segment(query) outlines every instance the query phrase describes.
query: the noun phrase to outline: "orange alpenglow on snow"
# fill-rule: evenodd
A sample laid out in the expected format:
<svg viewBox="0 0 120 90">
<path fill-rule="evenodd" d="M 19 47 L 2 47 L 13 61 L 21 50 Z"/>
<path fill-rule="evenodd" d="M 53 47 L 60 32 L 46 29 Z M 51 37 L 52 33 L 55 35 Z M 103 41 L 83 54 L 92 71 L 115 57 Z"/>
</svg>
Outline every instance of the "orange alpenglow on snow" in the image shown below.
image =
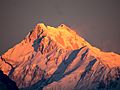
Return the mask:
<svg viewBox="0 0 120 90">
<path fill-rule="evenodd" d="M 97 48 L 91 45 L 81 37 L 74 31 L 65 25 L 63 24 L 57 27 L 46 26 L 42 23 L 36 25 L 36 26 L 21 42 L 10 49 L 4 54 L 0 57 L 0 67 L 4 73 L 11 77 L 11 78 L 17 82 L 18 87 L 28 88 L 28 86 L 31 90 L 33 88 L 37 88 L 34 90 L 39 90 L 41 86 L 43 90 L 48 90 L 52 88 L 56 85 L 57 90 L 59 90 L 58 87 L 58 83 L 62 86 L 60 87 L 66 87 L 66 89 L 64 90 L 74 90 L 75 88 L 71 87 L 72 86 L 76 86 L 76 87 L 76 90 L 79 89 L 83 90 L 86 88 L 80 89 L 83 87 L 78 85 L 76 84 L 78 81 L 79 77 L 84 77 L 88 74 L 89 76 L 90 71 L 94 73 L 96 75 L 94 72 L 101 68 L 101 71 L 103 67 L 104 69 L 104 75 L 108 75 L 108 72 L 113 72 L 108 70 L 110 70 L 114 68 L 117 73 L 116 68 L 120 67 L 120 55 L 116 54 L 112 52 L 104 52 Z M 43 79 L 44 78 L 48 83 L 50 84 L 48 84 L 43 81 L 41 84 L 37 83 L 39 81 Z M 60 74 L 57 79 L 58 80 L 56 80 L 57 74 L 55 73 L 61 73 Z M 73 82 L 69 83 L 69 79 L 70 77 L 72 81 L 73 79 Z M 61 75 L 65 76 L 64 77 L 64 78 L 59 77 Z M 48 81 L 52 79 L 54 80 L 52 81 Z M 61 80 L 61 82 L 57 82 L 57 81 Z M 64 82 L 66 86 L 63 85 Z M 91 83 L 91 82 L 89 84 L 93 85 Z M 104 79 L 108 77 L 106 76 L 106 77 Z M 65 64 L 60 64 L 63 63 Z M 75 79 L 76 76 L 76 81 Z M 54 83 L 55 80 L 56 82 Z"/>
</svg>

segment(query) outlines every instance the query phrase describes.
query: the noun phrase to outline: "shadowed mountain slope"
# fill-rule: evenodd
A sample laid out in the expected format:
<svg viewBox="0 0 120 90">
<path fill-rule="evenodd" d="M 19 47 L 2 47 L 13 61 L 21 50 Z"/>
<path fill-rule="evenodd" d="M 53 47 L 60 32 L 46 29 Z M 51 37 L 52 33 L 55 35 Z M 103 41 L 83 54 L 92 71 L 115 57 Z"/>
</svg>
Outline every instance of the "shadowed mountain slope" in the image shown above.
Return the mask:
<svg viewBox="0 0 120 90">
<path fill-rule="evenodd" d="M 18 87 L 22 90 L 119 90 L 120 88 L 120 55 L 116 54 L 112 52 L 104 52 L 92 46 L 75 32 L 71 29 L 65 25 L 63 24 L 55 28 L 50 26 L 45 26 L 42 22 L 41 24 L 37 24 L 35 28 L 25 37 L 25 39 L 15 46 L 7 51 L 7 52 L 0 57 L 0 69 L 12 79 L 16 81 Z"/>
<path fill-rule="evenodd" d="M 17 87 L 15 82 L 13 81 L 6 75 L 0 70 L 0 90 L 18 90 L 18 87 Z"/>
</svg>

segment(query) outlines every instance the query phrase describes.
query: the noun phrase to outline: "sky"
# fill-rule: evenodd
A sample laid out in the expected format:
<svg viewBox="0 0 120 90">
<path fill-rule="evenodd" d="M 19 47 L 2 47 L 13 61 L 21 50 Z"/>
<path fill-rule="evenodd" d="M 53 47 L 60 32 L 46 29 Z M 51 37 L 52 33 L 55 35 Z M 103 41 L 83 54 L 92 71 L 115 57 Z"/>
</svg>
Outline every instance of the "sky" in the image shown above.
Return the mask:
<svg viewBox="0 0 120 90">
<path fill-rule="evenodd" d="M 120 54 L 120 4 L 120 0 L 0 0 L 0 55 L 2 54 L 15 45 L 25 38 L 24 37 L 28 34 L 29 30 L 30 31 L 34 28 L 37 23 L 44 23 L 48 25 L 56 27 L 61 24 L 65 24 L 70 27 L 74 30 L 81 36 L 94 46 L 99 48 L 104 51 L 112 51 L 117 53 Z"/>
</svg>

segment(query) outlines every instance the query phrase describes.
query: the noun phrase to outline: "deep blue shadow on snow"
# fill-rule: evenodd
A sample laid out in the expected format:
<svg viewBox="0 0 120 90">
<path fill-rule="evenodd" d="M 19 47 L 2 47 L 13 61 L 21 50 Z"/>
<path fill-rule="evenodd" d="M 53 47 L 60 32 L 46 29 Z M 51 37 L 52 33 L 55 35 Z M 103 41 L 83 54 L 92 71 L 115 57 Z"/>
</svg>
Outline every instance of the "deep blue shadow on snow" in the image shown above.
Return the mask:
<svg viewBox="0 0 120 90">
<path fill-rule="evenodd" d="M 87 56 L 87 54 L 89 50 L 88 48 L 81 56 L 80 60 L 75 67 L 71 70 L 65 73 L 64 75 L 68 75 L 73 72 L 80 67 L 81 64 L 83 63 Z"/>
<path fill-rule="evenodd" d="M 62 79 L 63 77 L 64 79 L 64 76 L 69 74 L 73 72 L 74 70 L 78 68 L 79 67 L 77 67 L 71 71 L 68 71 L 66 74 L 65 72 L 67 68 L 73 61 L 73 59 L 74 61 L 80 51 L 86 46 L 80 48 L 80 49 L 72 51 L 68 57 L 68 58 L 63 60 L 61 64 L 58 66 L 57 70 L 53 73 L 51 77 L 47 79 L 46 80 L 43 73 L 43 75 L 42 79 L 36 83 L 31 86 L 32 87 L 24 88 L 29 90 L 30 89 L 37 89 L 41 90 L 46 86 L 51 83 L 55 81 L 58 81 Z M 81 58 L 81 62 L 83 60 L 86 55 L 87 51 L 88 53 L 88 48 L 82 55 Z"/>
<path fill-rule="evenodd" d="M 93 59 L 93 60 L 89 62 L 89 63 L 86 67 L 84 72 L 82 74 L 80 78 L 80 81 L 82 78 L 83 80 L 86 75 L 91 69 L 97 60 L 95 59 Z"/>
<path fill-rule="evenodd" d="M 35 49 L 33 50 L 37 52 L 38 49 L 42 40 L 45 36 L 40 37 L 42 38 L 36 38 L 38 39 L 34 40 L 32 47 Z"/>
</svg>

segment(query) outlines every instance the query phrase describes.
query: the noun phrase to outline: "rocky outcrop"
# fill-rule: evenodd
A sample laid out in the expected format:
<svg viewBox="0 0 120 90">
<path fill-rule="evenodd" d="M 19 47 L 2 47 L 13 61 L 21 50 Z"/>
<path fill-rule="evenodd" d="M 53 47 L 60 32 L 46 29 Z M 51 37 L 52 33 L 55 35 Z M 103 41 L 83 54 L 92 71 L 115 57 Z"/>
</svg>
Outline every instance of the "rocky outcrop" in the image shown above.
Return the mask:
<svg viewBox="0 0 120 90">
<path fill-rule="evenodd" d="M 116 90 L 120 88 L 120 55 L 116 54 L 112 52 L 103 52 L 99 49 L 95 48 L 82 38 L 75 33 L 77 32 L 75 32 L 65 25 L 63 24 L 55 28 L 54 27 L 46 26 L 43 24 L 38 24 L 26 37 L 25 39 L 15 46 L 7 51 L 7 52 L 0 57 L 0 67 L 3 71 L 6 74 L 11 78 L 16 81 L 18 87 L 22 89 L 23 90 Z"/>
</svg>

